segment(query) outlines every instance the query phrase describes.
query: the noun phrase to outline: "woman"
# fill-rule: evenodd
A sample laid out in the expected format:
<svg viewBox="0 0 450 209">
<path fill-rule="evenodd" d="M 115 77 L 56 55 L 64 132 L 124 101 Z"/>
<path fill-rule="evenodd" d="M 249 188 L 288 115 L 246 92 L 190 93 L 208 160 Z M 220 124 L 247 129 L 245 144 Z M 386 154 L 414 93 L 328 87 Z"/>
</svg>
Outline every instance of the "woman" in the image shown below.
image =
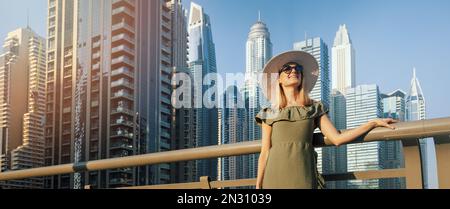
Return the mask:
<svg viewBox="0 0 450 209">
<path fill-rule="evenodd" d="M 306 52 L 296 51 L 289 51 L 278 56 L 269 61 L 265 68 L 262 86 L 264 94 L 273 105 L 271 108 L 264 108 L 255 118 L 257 123 L 262 126 L 262 147 L 258 166 L 257 189 L 319 189 L 319 175 L 317 171 L 315 153 L 312 141 L 314 130 L 320 128 L 324 136 L 332 143 L 337 146 L 350 142 L 377 127 L 396 128 L 389 124 L 398 122 L 392 119 L 375 119 L 357 128 L 344 133 L 338 132 L 327 115 L 329 109 L 322 102 L 310 100 L 309 94 L 315 85 L 318 77 L 319 67 L 315 58 Z M 268 76 L 275 75 L 277 79 L 268 79 Z"/>
</svg>

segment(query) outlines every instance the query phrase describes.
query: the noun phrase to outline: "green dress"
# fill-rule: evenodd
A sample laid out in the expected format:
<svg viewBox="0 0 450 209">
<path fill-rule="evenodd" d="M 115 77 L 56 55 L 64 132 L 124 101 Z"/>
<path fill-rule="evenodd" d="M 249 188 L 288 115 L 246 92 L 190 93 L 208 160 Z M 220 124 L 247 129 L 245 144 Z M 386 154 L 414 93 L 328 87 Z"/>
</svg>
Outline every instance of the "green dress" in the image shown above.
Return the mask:
<svg viewBox="0 0 450 209">
<path fill-rule="evenodd" d="M 260 126 L 263 122 L 272 127 L 271 146 L 265 170 L 262 187 L 264 189 L 315 189 L 324 188 L 324 182 L 317 170 L 317 154 L 314 150 L 312 142 L 314 132 L 315 120 L 321 116 L 328 113 L 329 109 L 320 101 L 315 101 L 312 105 L 303 107 L 301 106 L 293 106 L 284 108 L 280 110 L 274 110 L 270 108 L 265 108 L 259 112 L 255 119 Z"/>
</svg>

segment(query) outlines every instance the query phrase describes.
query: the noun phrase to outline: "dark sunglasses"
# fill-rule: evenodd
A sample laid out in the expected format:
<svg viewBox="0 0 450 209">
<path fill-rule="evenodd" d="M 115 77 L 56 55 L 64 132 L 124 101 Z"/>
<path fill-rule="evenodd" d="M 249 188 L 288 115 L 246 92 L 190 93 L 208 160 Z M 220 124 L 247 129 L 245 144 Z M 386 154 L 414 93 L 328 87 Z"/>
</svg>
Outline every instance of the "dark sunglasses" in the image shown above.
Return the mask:
<svg viewBox="0 0 450 209">
<path fill-rule="evenodd" d="M 304 69 L 302 65 L 300 65 L 297 63 L 288 63 L 284 65 L 283 66 L 279 71 L 279 74 L 283 73 L 283 72 L 287 74 L 291 74 L 292 73 L 292 69 L 296 69 L 295 70 L 298 74 L 302 74 Z"/>
</svg>

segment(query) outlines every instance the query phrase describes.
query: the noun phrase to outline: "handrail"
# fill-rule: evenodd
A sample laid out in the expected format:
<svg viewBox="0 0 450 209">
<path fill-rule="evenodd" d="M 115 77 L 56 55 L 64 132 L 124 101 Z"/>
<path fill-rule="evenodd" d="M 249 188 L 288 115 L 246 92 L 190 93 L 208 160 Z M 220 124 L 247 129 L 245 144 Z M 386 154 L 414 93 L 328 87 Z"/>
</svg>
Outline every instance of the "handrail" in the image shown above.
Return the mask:
<svg viewBox="0 0 450 209">
<path fill-rule="evenodd" d="M 148 154 L 125 157 L 84 162 L 76 164 L 68 164 L 14 171 L 0 173 L 0 181 L 24 179 L 28 178 L 37 177 L 58 175 L 79 172 L 93 171 L 133 167 L 158 164 L 207 159 L 244 155 L 259 153 L 261 149 L 261 140 L 231 144 L 196 148 Z M 421 138 L 445 135 L 450 135 L 450 117 L 436 119 L 396 123 L 396 130 L 385 128 L 377 128 L 351 143 L 362 143 L 376 141 L 402 140 L 406 142 Z M 331 143 L 321 134 L 314 134 L 314 144 L 318 147 L 329 146 Z"/>
</svg>

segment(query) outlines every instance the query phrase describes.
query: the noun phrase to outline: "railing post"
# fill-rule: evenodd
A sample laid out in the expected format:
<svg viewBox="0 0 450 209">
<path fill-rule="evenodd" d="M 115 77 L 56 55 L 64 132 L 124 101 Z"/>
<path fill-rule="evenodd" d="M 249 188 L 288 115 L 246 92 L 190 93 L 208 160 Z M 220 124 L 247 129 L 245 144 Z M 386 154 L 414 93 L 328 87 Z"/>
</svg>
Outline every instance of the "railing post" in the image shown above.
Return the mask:
<svg viewBox="0 0 450 209">
<path fill-rule="evenodd" d="M 210 181 L 211 183 L 211 180 L 209 176 L 204 176 L 200 178 L 200 181 L 202 189 L 212 189 L 211 186 Z"/>
<path fill-rule="evenodd" d="M 410 140 L 406 141 L 402 141 L 404 156 L 405 164 L 405 168 L 406 188 L 409 189 L 423 189 L 424 187 L 422 173 L 422 161 L 420 151 L 419 141 L 417 140 Z"/>
<path fill-rule="evenodd" d="M 437 170 L 438 174 L 439 188 L 442 189 L 450 189 L 450 138 L 449 134 L 444 136 L 438 136 L 434 137 L 436 148 Z"/>
</svg>

